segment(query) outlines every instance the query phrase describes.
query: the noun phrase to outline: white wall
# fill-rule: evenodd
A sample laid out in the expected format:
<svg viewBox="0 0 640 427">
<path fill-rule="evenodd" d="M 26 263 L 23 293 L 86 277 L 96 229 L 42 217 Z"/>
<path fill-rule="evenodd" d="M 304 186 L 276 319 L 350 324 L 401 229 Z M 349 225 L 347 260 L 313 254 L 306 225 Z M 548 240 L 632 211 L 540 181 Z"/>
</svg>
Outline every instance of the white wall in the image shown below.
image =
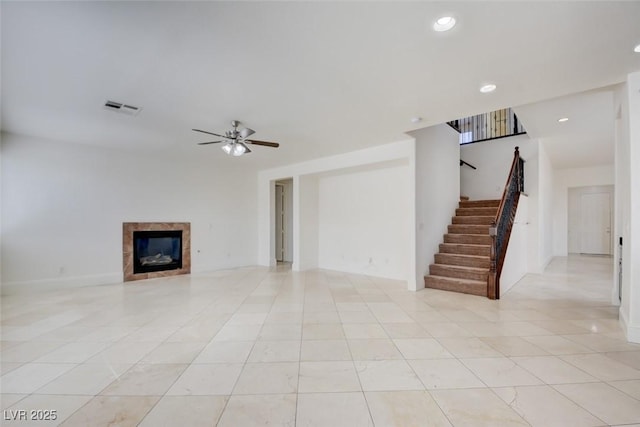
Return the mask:
<svg viewBox="0 0 640 427">
<path fill-rule="evenodd" d="M 298 203 L 293 202 L 298 208 L 298 215 L 293 214 L 297 219 L 297 232 L 294 224 L 294 247 L 295 253 L 293 261 L 293 269 L 297 271 L 301 271 L 318 268 L 319 236 L 319 217 L 318 178 L 314 175 L 306 175 L 294 179 L 294 191 L 297 196 Z"/>
<path fill-rule="evenodd" d="M 293 177 L 294 246 L 293 269 L 297 271 L 319 267 L 328 268 L 339 265 L 342 259 L 334 259 L 336 248 L 341 244 L 346 251 L 342 270 L 391 277 L 406 280 L 410 289 L 415 289 L 415 220 L 414 175 L 415 141 L 410 139 L 370 148 L 258 172 L 258 206 L 259 264 L 271 266 L 273 258 L 273 187 L 276 180 Z M 377 243 L 378 247 L 368 255 L 364 267 L 355 254 L 357 240 L 370 238 L 379 232 L 377 226 L 359 230 L 349 237 L 349 243 L 343 238 L 340 242 L 319 235 L 321 229 L 335 236 L 335 230 L 344 226 L 340 223 L 329 224 L 329 221 L 348 221 L 346 217 L 335 216 L 327 210 L 333 208 L 363 213 L 363 206 L 373 203 L 373 186 L 368 186 L 365 190 L 358 174 L 371 172 L 370 178 L 379 183 L 384 170 L 397 161 L 394 165 L 405 164 L 404 172 L 396 174 L 387 185 L 401 187 L 407 196 L 401 205 L 389 207 L 397 218 L 407 217 L 403 244 L 395 240 L 382 239 Z M 334 207 L 335 197 L 343 199 L 344 193 L 331 195 L 326 190 L 340 183 L 348 186 L 354 191 L 366 191 L 369 199 L 356 201 L 354 194 L 350 199 L 348 206 Z M 368 213 L 373 224 L 380 224 L 387 220 L 389 212 L 378 209 Z M 402 259 L 393 253 L 399 245 L 404 245 L 406 257 Z M 376 272 L 372 271 L 369 259 L 376 263 Z M 399 273 L 402 262 L 406 266 L 404 274 Z M 319 191 L 322 184 L 322 197 Z"/>
<path fill-rule="evenodd" d="M 616 109 L 620 108 L 620 118 L 616 123 L 616 222 L 615 227 L 617 236 L 623 236 L 622 300 L 620 310 L 620 318 L 629 341 L 640 343 L 640 265 L 637 261 L 640 257 L 640 170 L 637 166 L 640 162 L 640 72 L 628 75 L 626 84 L 622 86 L 616 96 Z M 619 254 L 616 244 L 615 259 Z"/>
<path fill-rule="evenodd" d="M 538 148 L 538 177 L 539 181 L 538 188 L 538 231 L 539 235 L 538 239 L 539 247 L 538 263 L 537 267 L 539 271 L 543 271 L 553 258 L 553 237 L 554 233 L 553 224 L 553 198 L 554 190 L 553 186 L 554 178 L 554 173 L 552 165 L 546 149 L 544 140 L 540 140 Z"/>
<path fill-rule="evenodd" d="M 39 283 L 43 286 L 82 285 L 120 281 L 122 277 L 122 222 L 166 221 L 192 222 L 192 268 L 193 272 L 237 266 L 255 264 L 257 234 L 255 216 L 257 194 L 254 174 L 228 168 L 212 168 L 205 159 L 181 160 L 131 151 L 112 150 L 90 146 L 68 144 L 4 134 L 2 144 L 2 271 L 3 285 L 12 287 Z"/>
<path fill-rule="evenodd" d="M 409 175 L 409 168 L 407 160 L 403 160 L 340 171 L 319 176 L 318 209 L 319 238 L 318 265 L 321 268 L 396 279 L 406 279 L 409 255 L 407 242 L 409 238 L 409 200 L 412 196 L 406 183 Z"/>
<path fill-rule="evenodd" d="M 553 191 L 553 254 L 556 256 L 566 256 L 570 251 L 569 232 L 568 228 L 569 220 L 569 210 L 568 201 L 570 188 L 595 186 L 610 185 L 614 184 L 615 172 L 613 164 L 583 168 L 578 168 L 558 169 L 554 170 Z"/>
<path fill-rule="evenodd" d="M 530 194 L 534 184 L 537 186 L 538 175 L 537 170 L 537 141 L 531 139 L 526 135 L 462 145 L 460 149 L 460 158 L 476 167 L 476 171 L 467 166 L 460 166 L 460 185 L 461 195 L 470 197 L 470 200 L 501 199 L 513 159 L 515 147 L 519 146 L 520 155 L 525 161 L 525 192 Z"/>
<path fill-rule="evenodd" d="M 415 182 L 416 214 L 415 218 L 416 234 L 416 267 L 415 271 L 416 281 L 416 289 L 424 288 L 424 275 L 428 274 L 428 265 L 434 262 L 434 254 L 438 252 L 441 243 L 457 207 L 460 195 L 460 178 L 459 163 L 460 155 L 459 134 L 447 125 L 443 124 L 411 132 L 416 139 L 415 176 Z"/>
<path fill-rule="evenodd" d="M 516 212 L 503 267 L 500 278 L 500 296 L 502 296 L 526 274 L 528 265 L 527 258 L 528 244 L 527 246 L 528 230 L 528 197 L 522 194 L 519 199 L 518 206 Z"/>
</svg>

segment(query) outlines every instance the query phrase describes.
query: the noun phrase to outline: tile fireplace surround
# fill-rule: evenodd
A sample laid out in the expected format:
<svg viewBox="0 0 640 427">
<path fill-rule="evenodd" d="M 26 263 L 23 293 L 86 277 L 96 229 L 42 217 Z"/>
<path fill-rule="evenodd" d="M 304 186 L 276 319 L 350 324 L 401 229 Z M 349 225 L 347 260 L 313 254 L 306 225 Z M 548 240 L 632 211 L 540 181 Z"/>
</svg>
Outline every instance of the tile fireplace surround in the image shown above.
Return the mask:
<svg viewBox="0 0 640 427">
<path fill-rule="evenodd" d="M 189 274 L 191 269 L 190 236 L 190 223 L 149 222 L 140 222 L 136 223 L 123 223 L 123 279 L 125 282 L 152 278 L 172 276 L 176 275 Z M 134 273 L 133 250 L 133 233 L 139 231 L 175 231 L 182 231 L 182 268 L 178 269 L 154 272 L 140 273 Z"/>
</svg>

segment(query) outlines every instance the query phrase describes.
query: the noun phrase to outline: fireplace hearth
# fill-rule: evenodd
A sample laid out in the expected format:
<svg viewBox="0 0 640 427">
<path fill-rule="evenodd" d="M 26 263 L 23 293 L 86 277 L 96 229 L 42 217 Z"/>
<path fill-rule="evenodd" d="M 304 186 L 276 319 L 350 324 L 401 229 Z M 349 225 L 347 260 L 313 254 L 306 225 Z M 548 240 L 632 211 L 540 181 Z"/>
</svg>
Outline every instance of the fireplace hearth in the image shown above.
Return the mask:
<svg viewBox="0 0 640 427">
<path fill-rule="evenodd" d="M 124 281 L 128 281 L 190 273 L 190 223 L 123 223 L 123 275 Z"/>
</svg>

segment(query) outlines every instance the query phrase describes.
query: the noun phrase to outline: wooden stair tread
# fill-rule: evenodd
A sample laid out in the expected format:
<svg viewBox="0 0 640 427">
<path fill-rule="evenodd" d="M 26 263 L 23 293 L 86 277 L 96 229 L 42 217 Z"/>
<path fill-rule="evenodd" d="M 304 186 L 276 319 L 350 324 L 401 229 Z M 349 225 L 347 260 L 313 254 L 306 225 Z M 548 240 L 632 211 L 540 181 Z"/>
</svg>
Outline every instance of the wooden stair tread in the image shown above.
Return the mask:
<svg viewBox="0 0 640 427">
<path fill-rule="evenodd" d="M 478 267 L 464 266 L 449 264 L 434 263 L 429 265 L 431 266 L 429 267 L 434 266 L 442 267 L 450 269 L 456 269 L 469 271 L 480 272 L 485 272 L 489 270 L 489 268 L 485 267 Z"/>
<path fill-rule="evenodd" d="M 488 244 L 484 244 L 464 243 L 451 243 L 443 242 L 445 243 L 441 243 L 441 245 L 454 246 L 465 246 L 483 248 L 489 247 L 492 246 Z"/>
</svg>

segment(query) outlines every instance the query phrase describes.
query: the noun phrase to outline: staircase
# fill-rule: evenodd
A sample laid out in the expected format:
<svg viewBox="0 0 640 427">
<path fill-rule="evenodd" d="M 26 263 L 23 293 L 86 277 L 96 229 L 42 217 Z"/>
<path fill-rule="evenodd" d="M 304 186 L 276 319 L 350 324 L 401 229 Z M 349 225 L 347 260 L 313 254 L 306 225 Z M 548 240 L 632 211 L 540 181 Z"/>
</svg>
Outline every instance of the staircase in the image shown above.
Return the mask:
<svg viewBox="0 0 640 427">
<path fill-rule="evenodd" d="M 490 253 L 492 241 L 489 232 L 489 227 L 495 219 L 501 200 L 484 200 L 472 201 L 461 199 L 456 214 L 452 219 L 452 224 L 448 226 L 448 233 L 444 235 L 444 243 L 440 244 L 439 251 L 435 256 L 435 263 L 429 266 L 429 275 L 425 276 L 425 287 L 483 296 L 487 296 L 487 290 L 490 261 Z"/>
</svg>

